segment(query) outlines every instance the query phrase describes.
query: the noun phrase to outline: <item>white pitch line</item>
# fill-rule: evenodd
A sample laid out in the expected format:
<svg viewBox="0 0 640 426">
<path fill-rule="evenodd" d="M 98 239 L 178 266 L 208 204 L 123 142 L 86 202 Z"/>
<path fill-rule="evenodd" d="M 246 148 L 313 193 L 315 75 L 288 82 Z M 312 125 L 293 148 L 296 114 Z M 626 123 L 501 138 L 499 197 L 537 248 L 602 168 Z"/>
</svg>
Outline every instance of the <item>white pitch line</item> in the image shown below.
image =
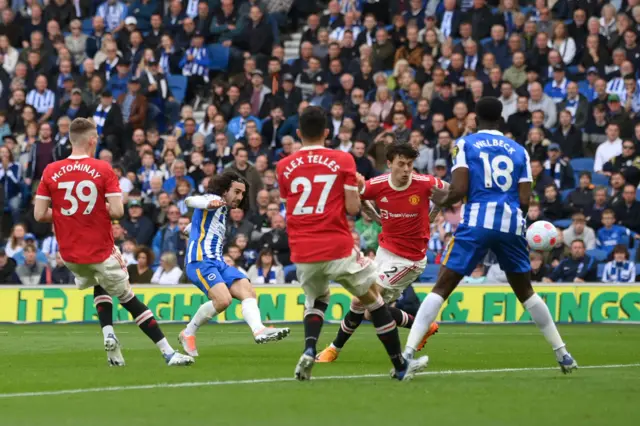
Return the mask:
<svg viewBox="0 0 640 426">
<path fill-rule="evenodd" d="M 254 384 L 276 383 L 283 382 L 294 382 L 295 379 L 288 377 L 224 381 L 187 382 L 179 383 L 162 383 L 143 385 L 120 386 L 96 388 L 74 389 L 51 391 L 12 393 L 0 394 L 0 399 L 9 398 L 21 398 L 43 396 L 52 396 L 85 393 L 91 393 L 136 390 L 143 390 L 163 388 L 179 388 L 202 387 L 235 385 Z M 436 376 L 453 375 L 499 373 L 525 372 L 557 370 L 557 367 L 534 367 L 530 368 L 514 368 L 492 369 L 466 370 L 447 370 L 423 372 L 418 374 L 420 376 Z M 324 376 L 314 377 L 312 381 L 341 380 L 346 380 L 389 377 L 389 374 L 364 374 L 362 375 L 334 376 Z M 640 367 L 640 363 L 632 364 L 619 364 L 584 366 L 578 367 L 581 369 L 607 369 L 630 368 Z"/>
</svg>

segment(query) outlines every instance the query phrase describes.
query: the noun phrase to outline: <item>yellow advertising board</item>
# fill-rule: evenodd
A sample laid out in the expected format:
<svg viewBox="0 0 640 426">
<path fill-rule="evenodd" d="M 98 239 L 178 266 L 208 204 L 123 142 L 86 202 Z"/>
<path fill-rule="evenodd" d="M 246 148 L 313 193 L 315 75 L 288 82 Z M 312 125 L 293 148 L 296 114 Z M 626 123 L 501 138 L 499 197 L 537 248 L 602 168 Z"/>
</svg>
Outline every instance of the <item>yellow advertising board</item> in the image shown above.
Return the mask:
<svg viewBox="0 0 640 426">
<path fill-rule="evenodd" d="M 543 297 L 556 321 L 565 322 L 640 321 L 640 285 L 551 285 L 537 286 L 536 291 Z M 11 323 L 34 322 L 90 322 L 97 321 L 92 291 L 80 291 L 72 287 L 62 286 L 23 287 L 8 286 L 0 288 L 0 322 Z M 529 322 L 530 318 L 507 285 L 462 285 L 451 296 L 442 309 L 437 321 L 467 323 Z M 193 286 L 135 286 L 134 291 L 149 307 L 160 321 L 188 321 L 207 298 Z M 299 286 L 280 285 L 256 287 L 258 302 L 264 321 L 302 321 L 304 308 L 304 296 Z M 340 321 L 350 306 L 350 295 L 340 287 L 333 287 L 328 311 L 325 318 L 330 321 Z M 214 319 L 218 322 L 241 321 L 241 306 L 235 300 L 227 311 Z M 130 321 L 131 317 L 120 305 L 114 305 L 114 320 L 119 321 Z M 418 298 L 423 299 L 430 289 L 430 285 L 414 285 Z"/>
</svg>

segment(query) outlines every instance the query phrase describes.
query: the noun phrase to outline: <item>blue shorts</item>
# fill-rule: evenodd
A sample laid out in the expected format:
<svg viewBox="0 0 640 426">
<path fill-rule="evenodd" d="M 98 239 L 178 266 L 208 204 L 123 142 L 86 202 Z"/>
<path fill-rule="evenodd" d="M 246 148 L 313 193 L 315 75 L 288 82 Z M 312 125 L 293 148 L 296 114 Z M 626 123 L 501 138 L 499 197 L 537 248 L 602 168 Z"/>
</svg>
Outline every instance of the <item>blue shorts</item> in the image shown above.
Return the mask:
<svg viewBox="0 0 640 426">
<path fill-rule="evenodd" d="M 186 269 L 187 276 L 191 282 L 207 295 L 208 290 L 217 284 L 224 283 L 229 289 L 236 280 L 247 279 L 246 275 L 239 271 L 237 268 L 229 266 L 222 261 L 210 260 L 188 263 Z"/>
<path fill-rule="evenodd" d="M 484 258 L 489 249 L 494 252 L 503 271 L 507 273 L 525 273 L 531 271 L 527 241 L 523 236 L 477 227 L 471 227 L 461 224 L 452 237 L 446 250 L 442 265 L 460 274 L 468 276 Z"/>
</svg>

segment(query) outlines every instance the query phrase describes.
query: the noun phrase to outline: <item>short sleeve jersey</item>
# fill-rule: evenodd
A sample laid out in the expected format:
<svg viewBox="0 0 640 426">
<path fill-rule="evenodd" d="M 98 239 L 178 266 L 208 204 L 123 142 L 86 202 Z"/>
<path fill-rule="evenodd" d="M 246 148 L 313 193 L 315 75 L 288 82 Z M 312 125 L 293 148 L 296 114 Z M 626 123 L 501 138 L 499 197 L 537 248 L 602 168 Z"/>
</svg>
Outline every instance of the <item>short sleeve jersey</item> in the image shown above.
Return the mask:
<svg viewBox="0 0 640 426">
<path fill-rule="evenodd" d="M 432 189 L 436 186 L 442 189 L 443 185 L 441 180 L 429 175 L 422 175 L 414 173 L 408 183 L 403 187 L 395 187 L 391 181 L 390 174 L 385 174 L 368 180 L 362 193 L 362 199 L 375 201 L 380 213 L 382 228 L 382 233 L 378 236 L 380 246 L 401 257 L 414 261 L 419 261 L 425 258 L 430 232 L 429 212 Z"/>
<path fill-rule="evenodd" d="M 55 230 L 61 256 L 65 261 L 80 264 L 88 264 L 101 263 L 111 255 L 114 247 L 114 242 L 111 226 L 111 220 L 106 203 L 108 196 L 122 196 L 118 179 L 108 162 L 83 156 L 69 158 L 49 164 L 45 169 L 37 191 L 36 198 L 50 200 Z"/>
<path fill-rule="evenodd" d="M 344 152 L 318 147 L 306 147 L 278 162 L 277 173 L 281 197 L 287 203 L 287 227 L 292 261 L 296 263 L 308 263 L 335 260 L 347 257 L 351 254 L 354 244 L 347 221 L 345 205 L 345 191 L 357 191 L 356 170 L 355 162 L 352 156 Z"/>
</svg>

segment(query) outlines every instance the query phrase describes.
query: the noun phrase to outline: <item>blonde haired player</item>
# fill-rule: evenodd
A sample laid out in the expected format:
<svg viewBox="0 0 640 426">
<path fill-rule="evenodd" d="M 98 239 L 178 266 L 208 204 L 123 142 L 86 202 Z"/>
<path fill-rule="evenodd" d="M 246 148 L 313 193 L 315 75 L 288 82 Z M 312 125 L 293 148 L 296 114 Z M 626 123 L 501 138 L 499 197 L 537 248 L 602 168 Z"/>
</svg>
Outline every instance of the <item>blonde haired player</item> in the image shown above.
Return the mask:
<svg viewBox="0 0 640 426">
<path fill-rule="evenodd" d="M 81 290 L 94 287 L 94 300 L 103 333 L 108 362 L 112 366 L 124 366 L 125 362 L 112 323 L 113 308 L 112 296 L 117 297 L 124 308 L 130 313 L 139 327 L 159 348 L 168 366 L 190 365 L 194 362 L 193 358 L 176 352 L 167 341 L 152 313 L 134 294 L 130 286 L 127 269 L 120 252 L 115 246 L 111 228 L 111 220 L 123 217 L 124 208 L 118 179 L 108 163 L 94 158 L 98 137 L 95 124 L 90 120 L 79 118 L 73 121 L 70 127 L 71 155 L 66 159 L 46 165 L 35 199 L 34 217 L 39 222 L 54 222 L 60 254 L 66 265 L 75 275 L 77 288 Z"/>
<path fill-rule="evenodd" d="M 366 182 L 362 176 L 358 175 L 358 184 L 362 199 L 375 201 L 380 210 L 380 220 L 382 227 L 375 261 L 378 280 L 377 289 L 386 303 L 393 303 L 401 296 L 405 289 L 421 275 L 426 265 L 426 252 L 430 235 L 430 199 L 440 203 L 448 194 L 448 183 L 429 175 L 421 175 L 413 172 L 413 163 L 419 153 L 408 144 L 392 144 L 387 148 L 386 157 L 390 172 L 374 178 Z M 353 298 L 350 309 L 343 321 L 336 337 L 330 346 L 317 355 L 317 362 L 326 363 L 335 361 L 343 347 L 365 317 L 365 309 L 357 298 Z M 396 324 L 405 328 L 411 328 L 414 320 L 413 316 L 395 307 L 389 307 Z M 420 350 L 429 337 L 438 331 L 438 325 L 434 321 L 421 342 Z"/>
</svg>

